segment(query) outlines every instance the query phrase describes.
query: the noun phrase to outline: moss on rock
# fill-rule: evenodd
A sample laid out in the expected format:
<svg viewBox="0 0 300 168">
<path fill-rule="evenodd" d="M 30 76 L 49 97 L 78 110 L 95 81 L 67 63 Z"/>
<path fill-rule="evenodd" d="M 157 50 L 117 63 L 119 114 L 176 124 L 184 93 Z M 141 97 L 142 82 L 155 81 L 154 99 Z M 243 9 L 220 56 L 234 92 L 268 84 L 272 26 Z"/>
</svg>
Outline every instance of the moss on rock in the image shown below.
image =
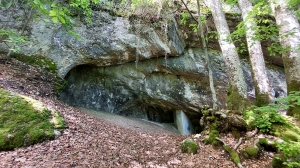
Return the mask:
<svg viewBox="0 0 300 168">
<path fill-rule="evenodd" d="M 193 141 L 190 139 L 185 139 L 181 144 L 180 146 L 181 152 L 191 154 L 196 154 L 198 149 L 198 145 Z"/>
<path fill-rule="evenodd" d="M 247 98 L 242 97 L 237 90 L 232 88 L 232 86 L 228 86 L 230 87 L 227 90 L 227 100 L 226 98 L 227 108 L 229 110 L 237 110 L 241 111 L 245 109 L 246 109 L 246 107 L 250 105 L 249 100 L 248 102 Z"/>
<path fill-rule="evenodd" d="M 240 138 L 241 136 L 241 135 L 240 131 L 236 130 L 234 130 L 233 129 L 232 134 L 235 138 Z"/>
<path fill-rule="evenodd" d="M 241 164 L 239 154 L 228 146 L 226 145 L 223 146 L 223 147 L 225 151 L 229 153 L 231 159 L 236 165 Z"/>
<path fill-rule="evenodd" d="M 256 106 L 261 107 L 269 104 L 270 103 L 270 99 L 268 94 L 258 94 L 256 95 L 255 104 Z"/>
<path fill-rule="evenodd" d="M 20 147 L 27 146 L 47 140 L 55 139 L 54 129 L 64 129 L 64 122 L 61 116 L 55 111 L 51 111 L 46 108 L 41 102 L 34 100 L 28 97 L 5 91 L 1 89 L 0 90 L 0 151 L 7 150 L 11 150 Z"/>
<path fill-rule="evenodd" d="M 262 146 L 265 146 L 269 145 L 268 140 L 267 138 L 260 138 L 258 144 Z"/>
<path fill-rule="evenodd" d="M 43 69 L 47 72 L 52 74 L 55 75 L 54 84 L 53 89 L 56 94 L 60 93 L 65 87 L 67 83 L 65 80 L 59 77 L 58 78 L 57 71 L 58 69 L 56 64 L 51 60 L 43 56 L 38 55 L 36 56 L 30 56 L 18 55 L 14 55 L 14 58 L 20 61 L 30 65 L 38 67 Z"/>
<path fill-rule="evenodd" d="M 49 72 L 54 73 L 56 73 L 57 69 L 57 67 L 55 63 L 51 60 L 43 56 L 38 55 L 36 56 L 30 56 L 18 55 L 14 55 L 14 59 L 15 58 L 20 61 L 25 63 L 39 67 L 44 69 Z"/>
<path fill-rule="evenodd" d="M 290 121 L 286 121 L 286 123 L 280 124 L 272 124 L 271 134 L 275 135 L 275 136 L 279 137 L 285 141 L 288 142 L 292 141 L 299 142 L 300 142 L 300 128 L 295 125 L 291 123 L 288 122 Z"/>
<path fill-rule="evenodd" d="M 258 150 L 254 147 L 247 147 L 246 149 L 245 147 L 245 152 L 248 154 L 249 158 L 257 158 L 258 156 Z"/>
<path fill-rule="evenodd" d="M 214 129 L 212 129 L 211 131 L 210 129 L 209 136 L 208 138 L 204 139 L 204 143 L 207 144 L 213 144 L 211 145 L 215 146 L 219 145 L 219 141 L 215 139 L 217 138 L 216 137 L 220 136 L 219 135 L 219 131 L 218 131 Z"/>
<path fill-rule="evenodd" d="M 275 168 L 287 168 L 287 165 L 283 164 L 284 162 L 284 156 L 282 154 L 279 154 L 275 155 L 275 156 L 272 161 L 272 167 Z"/>
</svg>

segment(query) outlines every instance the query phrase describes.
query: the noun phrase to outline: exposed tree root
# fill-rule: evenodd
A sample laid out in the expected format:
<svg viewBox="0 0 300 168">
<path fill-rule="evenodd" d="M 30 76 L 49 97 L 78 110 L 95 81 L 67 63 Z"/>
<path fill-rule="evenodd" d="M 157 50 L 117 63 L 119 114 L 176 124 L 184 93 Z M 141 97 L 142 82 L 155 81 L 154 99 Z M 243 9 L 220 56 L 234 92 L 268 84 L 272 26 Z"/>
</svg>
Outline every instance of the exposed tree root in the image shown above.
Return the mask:
<svg viewBox="0 0 300 168">
<path fill-rule="evenodd" d="M 236 150 L 237 150 L 237 149 L 241 144 L 244 139 L 245 138 L 241 137 L 238 142 L 234 147 L 233 149 Z M 247 137 L 252 138 L 253 137 L 258 133 L 258 129 L 256 127 L 255 130 L 253 134 Z"/>
<path fill-rule="evenodd" d="M 225 151 L 229 153 L 231 159 L 238 167 L 239 168 L 243 168 L 243 167 L 240 161 L 239 154 L 233 149 L 228 146 L 224 141 L 217 137 L 216 136 L 216 140 L 217 140 L 223 143 L 223 147 Z"/>
<path fill-rule="evenodd" d="M 253 134 L 247 137 L 251 138 L 255 136 L 259 131 L 258 128 L 255 128 L 255 130 Z"/>
<path fill-rule="evenodd" d="M 234 147 L 233 149 L 235 150 L 241 145 L 242 141 L 242 140 L 245 138 L 241 137 L 238 142 Z"/>
</svg>

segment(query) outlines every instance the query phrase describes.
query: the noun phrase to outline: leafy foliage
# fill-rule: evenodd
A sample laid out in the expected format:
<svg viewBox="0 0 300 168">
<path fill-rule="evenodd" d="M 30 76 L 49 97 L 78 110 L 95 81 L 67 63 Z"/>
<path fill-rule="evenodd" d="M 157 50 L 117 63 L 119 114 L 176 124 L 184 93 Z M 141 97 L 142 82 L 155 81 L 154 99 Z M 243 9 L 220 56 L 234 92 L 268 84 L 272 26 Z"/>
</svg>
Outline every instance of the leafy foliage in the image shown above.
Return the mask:
<svg viewBox="0 0 300 168">
<path fill-rule="evenodd" d="M 279 143 L 276 145 L 279 150 L 282 151 L 284 157 L 286 161 L 285 160 L 283 164 L 289 166 L 287 167 L 293 168 L 300 167 L 300 142 L 285 142 L 283 143 Z M 279 157 L 278 159 L 280 159 Z"/>
<path fill-rule="evenodd" d="M 82 13 L 86 16 L 86 20 L 90 23 L 91 23 L 91 19 L 90 18 L 92 14 L 92 9 L 90 7 L 91 3 L 98 4 L 99 2 L 99 0 L 71 0 L 70 5 L 70 6 L 74 7 L 78 9 L 83 9 L 84 12 Z M 65 10 L 61 10 L 59 11 L 63 11 Z"/>
<path fill-rule="evenodd" d="M 280 98 L 276 99 L 277 104 L 270 104 L 267 106 L 259 107 L 244 112 L 245 117 L 252 122 L 255 127 L 259 128 L 261 132 L 269 132 L 274 128 L 274 124 L 281 124 L 291 128 L 297 127 L 287 119 L 281 116 L 278 109 L 287 109 L 290 107 L 300 104 L 300 91 L 294 91 L 289 93 L 288 97 Z M 294 137 L 294 135 L 288 133 L 288 130 L 284 130 L 280 137 L 286 141 L 283 143 L 276 143 L 276 147 L 283 153 L 283 158 L 276 157 L 278 160 L 282 160 L 284 165 L 286 165 L 289 167 L 300 167 L 300 143 L 298 138 Z M 282 127 L 278 129 L 282 131 Z"/>
<path fill-rule="evenodd" d="M 53 18 L 52 19 L 53 23 L 61 22 L 64 25 L 72 25 L 71 19 L 67 16 L 70 15 L 70 11 L 65 7 L 64 7 L 59 4 L 54 3 L 52 4 L 51 5 L 52 9 L 49 12 L 49 16 Z"/>
<path fill-rule="evenodd" d="M 251 37 L 255 40 L 260 41 L 264 40 L 268 40 L 272 41 L 271 45 L 267 47 L 271 57 L 277 54 L 283 54 L 287 53 L 290 49 L 289 47 L 282 47 L 279 43 L 279 33 L 280 26 L 276 25 L 271 16 L 272 15 L 272 11 L 269 4 L 269 1 L 263 0 L 253 0 L 251 1 L 254 5 L 253 10 L 248 12 L 249 14 L 246 20 L 248 22 L 252 22 L 257 24 L 257 27 L 250 27 L 255 33 L 254 37 Z M 237 27 L 237 28 L 230 36 L 233 41 L 238 44 L 237 49 L 238 52 L 242 53 L 246 51 L 246 45 L 242 42 L 241 38 L 245 36 L 246 32 L 245 31 L 245 26 L 242 21 Z M 290 9 L 294 10 L 294 11 L 299 20 L 300 18 L 300 11 L 296 9 L 299 8 L 299 0 L 290 0 L 289 3 Z M 237 5 L 237 0 L 226 0 L 226 4 Z M 285 37 L 294 35 L 292 30 L 281 36 Z M 247 44 L 250 45 L 252 44 Z"/>
<path fill-rule="evenodd" d="M 272 13 L 271 9 L 267 2 L 262 0 L 257 0 L 259 1 L 252 2 L 255 4 L 251 12 L 250 10 L 246 19 L 246 22 L 248 22 L 256 24 L 258 26 L 252 27 L 250 28 L 255 32 L 254 37 L 251 37 L 252 39 L 257 41 L 268 40 L 272 41 L 272 44 L 268 47 L 268 51 L 269 51 L 271 56 L 273 56 L 277 54 L 275 53 L 280 53 L 280 54 L 284 53 L 289 50 L 287 49 L 289 48 L 284 48 L 279 45 L 279 29 L 280 27 L 275 24 L 270 17 Z M 242 53 L 246 51 L 247 46 L 246 45 L 242 40 L 243 37 L 245 37 L 246 31 L 245 24 L 244 22 L 240 22 L 237 27 L 235 31 L 231 33 L 230 37 L 233 41 L 234 42 L 239 45 L 236 47 L 238 52 Z M 236 1 L 233 2 L 231 1 L 228 2 L 236 4 Z M 249 44 L 247 45 L 251 45 L 253 44 Z"/>
<path fill-rule="evenodd" d="M 7 46 L 10 46 L 9 49 L 10 50 L 14 52 L 19 52 L 21 50 L 20 47 L 21 44 L 25 44 L 27 42 L 27 38 L 25 36 L 19 35 L 15 32 L 11 30 L 0 29 L 0 38 L 1 38 L 5 39 L 3 40 L 6 44 L 10 44 Z"/>
<path fill-rule="evenodd" d="M 69 33 L 73 35 L 78 39 L 78 35 L 73 30 L 73 23 L 71 17 L 77 11 L 83 11 L 83 14 L 88 22 L 91 23 L 91 19 L 90 18 L 92 14 L 91 5 L 93 3 L 99 3 L 99 0 L 73 0 L 69 1 L 70 4 L 48 0 L 29 0 L 27 1 L 11 1 L 10 3 L 5 1 L 1 1 L 0 5 L 3 11 L 5 11 L 14 15 L 13 17 L 8 17 L 9 20 L 5 20 L 11 24 L 2 24 L 0 30 L 0 34 L 1 42 L 5 43 L 8 46 L 9 50 L 16 53 L 20 51 L 20 46 L 25 44 L 29 39 L 25 37 L 24 32 L 29 22 L 36 18 L 40 18 L 41 15 L 48 17 L 52 20 L 53 23 L 59 23 L 66 28 L 69 29 Z M 22 22 L 23 27 L 18 31 L 12 30 L 11 25 L 20 24 L 16 22 Z M 24 12 L 24 15 L 20 14 L 19 11 L 21 7 Z"/>
<path fill-rule="evenodd" d="M 299 7 L 300 1 L 298 0 L 290 0 L 288 1 L 290 8 L 294 10 L 296 17 L 297 15 L 298 20 L 300 20 L 300 10 L 299 9 L 300 5 Z"/>
<path fill-rule="evenodd" d="M 183 24 L 186 24 L 187 20 L 187 19 L 189 15 L 187 12 L 183 12 L 185 13 L 182 13 L 181 17 L 182 16 L 181 22 L 179 23 Z"/>
<path fill-rule="evenodd" d="M 277 105 L 273 104 L 269 104 L 271 105 L 260 107 L 255 108 L 251 111 L 252 110 L 248 111 L 246 110 L 244 113 L 246 118 L 251 120 L 252 118 L 253 120 L 253 125 L 258 128 L 259 128 L 261 132 L 269 132 L 273 123 L 283 123 L 285 122 L 281 115 L 278 112 L 278 110 Z"/>
<path fill-rule="evenodd" d="M 244 113 L 245 117 L 249 120 L 253 119 L 253 125 L 260 129 L 261 132 L 269 132 L 273 123 L 285 123 L 285 121 L 279 112 L 279 109 L 287 109 L 295 105 L 300 105 L 300 92 L 298 91 L 291 91 L 288 96 L 283 98 L 279 98 L 274 101 L 278 102 L 278 104 L 276 104 L 272 103 L 267 106 L 259 107 L 257 107 L 252 110 L 246 110 Z"/>
</svg>

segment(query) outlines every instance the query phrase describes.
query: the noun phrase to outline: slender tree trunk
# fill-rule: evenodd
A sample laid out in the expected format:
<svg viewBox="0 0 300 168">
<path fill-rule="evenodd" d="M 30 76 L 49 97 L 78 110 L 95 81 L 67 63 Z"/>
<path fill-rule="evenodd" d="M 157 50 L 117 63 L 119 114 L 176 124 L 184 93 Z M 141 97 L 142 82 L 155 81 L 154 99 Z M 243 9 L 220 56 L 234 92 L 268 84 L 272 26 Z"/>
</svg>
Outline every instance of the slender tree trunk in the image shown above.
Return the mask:
<svg viewBox="0 0 300 168">
<path fill-rule="evenodd" d="M 217 109 L 218 108 L 217 104 L 218 100 L 217 102 L 216 92 L 214 86 L 214 82 L 212 74 L 212 70 L 210 64 L 210 62 L 208 54 L 207 47 L 204 35 L 203 30 L 201 19 L 200 3 L 199 0 L 197 0 L 198 16 L 198 31 L 200 32 L 200 36 L 199 40 L 201 39 L 204 51 L 205 58 L 206 62 L 206 69 L 208 70 L 209 78 L 210 89 L 212 94 L 213 104 L 213 109 Z"/>
<path fill-rule="evenodd" d="M 238 54 L 233 43 L 228 41 L 227 39 L 230 34 L 229 28 L 225 18 L 224 12 L 222 10 L 222 6 L 220 0 L 206 0 L 211 8 L 214 21 L 217 30 L 219 35 L 219 42 L 225 62 L 229 79 L 229 85 L 227 101 L 227 108 L 232 109 L 243 110 L 248 103 L 247 94 L 247 89 L 246 84 L 238 55 Z"/>
<path fill-rule="evenodd" d="M 246 28 L 246 36 L 248 48 L 250 59 L 252 70 L 252 75 L 256 98 L 256 104 L 257 106 L 261 106 L 269 104 L 274 98 L 273 94 L 272 94 L 266 70 L 265 65 L 262 49 L 260 42 L 254 39 L 256 28 L 257 26 L 255 21 L 252 17 L 248 15 L 251 10 L 253 9 L 252 5 L 249 0 L 238 0 L 238 3 L 240 8 L 242 12 L 243 21 L 244 21 Z"/>
<path fill-rule="evenodd" d="M 275 17 L 276 23 L 280 28 L 279 32 L 280 38 L 280 42 L 283 48 L 289 49 L 288 52 L 282 54 L 285 71 L 287 84 L 287 88 L 288 92 L 295 91 L 300 91 L 300 26 L 298 21 L 294 13 L 288 7 L 287 0 L 271 0 L 271 6 Z M 300 105 L 292 107 L 288 111 L 287 115 L 292 115 L 299 119 L 300 119 Z"/>
</svg>

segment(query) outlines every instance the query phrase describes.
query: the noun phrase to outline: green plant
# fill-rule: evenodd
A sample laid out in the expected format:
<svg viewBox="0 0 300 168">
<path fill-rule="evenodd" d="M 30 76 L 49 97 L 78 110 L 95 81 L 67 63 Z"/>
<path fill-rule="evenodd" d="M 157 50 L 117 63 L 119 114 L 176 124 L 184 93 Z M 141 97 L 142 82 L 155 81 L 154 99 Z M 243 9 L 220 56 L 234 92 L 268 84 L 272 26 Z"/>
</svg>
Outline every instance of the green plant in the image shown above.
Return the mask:
<svg viewBox="0 0 300 168">
<path fill-rule="evenodd" d="M 97 0 L 69 0 L 68 2 L 69 4 L 61 2 L 54 2 L 50 0 L 30 0 L 26 1 L 10 1 L 0 3 L 1 10 L 12 14 L 8 21 L 14 25 L 4 23 L 0 30 L 0 35 L 1 43 L 5 43 L 9 50 L 6 58 L 10 58 L 11 53 L 17 53 L 21 50 L 21 46 L 26 44 L 29 40 L 24 34 L 29 22 L 33 20 L 42 16 L 50 17 L 54 24 L 55 23 L 59 23 L 65 28 L 66 28 L 68 33 L 72 35 L 77 39 L 79 39 L 79 35 L 73 31 L 73 22 L 70 16 L 74 16 L 74 13 L 82 13 L 87 21 L 91 24 L 91 19 L 92 13 L 91 4 L 96 4 L 101 3 Z M 19 24 L 23 27 L 13 26 Z M 22 7 L 22 11 L 20 14 L 20 7 Z M 19 30 L 12 29 L 11 27 L 18 29 Z"/>
<path fill-rule="evenodd" d="M 283 164 L 288 166 L 289 167 L 293 168 L 300 167 L 300 142 L 286 142 L 282 143 L 277 143 L 277 148 L 283 153 Z M 282 159 L 282 158 L 277 157 L 277 159 Z"/>
<path fill-rule="evenodd" d="M 300 19 L 300 15 L 299 4 L 299 0 L 291 0 L 287 1 L 289 2 L 289 7 L 292 9 L 294 9 L 294 11 L 299 21 Z"/>
<path fill-rule="evenodd" d="M 10 45 L 9 50 L 10 50 L 14 52 L 19 52 L 21 50 L 20 47 L 21 44 L 26 44 L 27 40 L 28 39 L 24 36 L 20 35 L 12 30 L 10 30 L 0 29 L 0 38 L 3 39 L 2 42 L 6 43 L 9 47 Z"/>
<path fill-rule="evenodd" d="M 251 124 L 260 129 L 261 132 L 269 132 L 271 129 L 272 123 L 283 123 L 285 122 L 281 115 L 278 112 L 278 108 L 276 104 L 269 104 L 268 106 L 258 107 L 257 107 L 252 110 L 248 110 L 244 111 L 244 114 L 247 120 L 252 120 Z"/>
<path fill-rule="evenodd" d="M 63 79 L 59 78 L 57 78 L 53 89 L 55 94 L 59 95 L 60 92 L 64 90 L 67 84 L 67 81 Z"/>
<path fill-rule="evenodd" d="M 187 19 L 189 15 L 187 12 L 183 12 L 185 13 L 182 13 L 182 20 L 181 18 L 180 24 L 186 24 L 187 20 Z"/>
<path fill-rule="evenodd" d="M 265 40 L 269 40 L 273 43 L 269 46 L 267 48 L 270 54 L 270 56 L 275 56 L 277 52 L 281 54 L 286 52 L 289 51 L 289 48 L 283 48 L 283 47 L 279 45 L 279 32 L 280 26 L 276 25 L 272 19 L 271 15 L 272 13 L 270 6 L 268 2 L 264 0 L 255 0 L 251 2 L 254 4 L 253 8 L 249 13 L 246 19 L 247 21 L 248 22 L 257 24 L 255 25 L 257 26 L 251 28 L 254 33 L 253 40 L 260 41 Z M 235 31 L 231 33 L 228 39 L 232 39 L 233 43 L 234 41 L 237 46 L 236 49 L 239 53 L 241 53 L 245 52 L 247 48 L 246 44 L 242 41 L 242 38 L 245 37 L 246 32 L 245 29 L 245 25 L 244 20 L 237 25 L 237 26 Z M 225 3 L 237 5 L 237 0 L 229 0 Z M 292 35 L 290 32 L 286 35 Z M 251 45 L 253 44 L 249 44 L 247 45 Z"/>
<path fill-rule="evenodd" d="M 252 110 L 248 110 L 244 111 L 244 116 L 245 116 L 247 120 L 251 120 L 252 124 L 258 128 L 259 128 L 261 132 L 269 132 L 271 128 L 272 124 L 277 123 L 285 123 L 285 122 L 284 118 L 280 115 L 279 110 L 282 109 L 287 109 L 296 105 L 300 106 L 300 92 L 298 91 L 291 91 L 287 97 L 285 97 L 276 99 L 274 100 L 278 103 L 276 104 L 272 103 L 266 106 L 258 107 L 257 107 Z"/>
</svg>

